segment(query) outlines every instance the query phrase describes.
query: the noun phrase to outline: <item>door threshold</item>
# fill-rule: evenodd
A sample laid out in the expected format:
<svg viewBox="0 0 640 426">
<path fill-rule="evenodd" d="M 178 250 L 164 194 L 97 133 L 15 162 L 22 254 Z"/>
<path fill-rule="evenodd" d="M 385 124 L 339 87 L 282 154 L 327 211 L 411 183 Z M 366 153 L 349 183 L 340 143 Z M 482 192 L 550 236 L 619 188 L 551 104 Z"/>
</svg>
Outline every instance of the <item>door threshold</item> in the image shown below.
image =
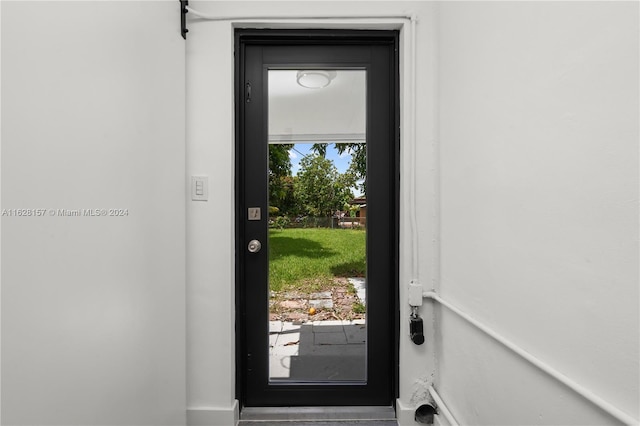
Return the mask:
<svg viewBox="0 0 640 426">
<path fill-rule="evenodd" d="M 395 409 L 391 406 L 319 406 L 315 407 L 244 407 L 240 414 L 240 420 L 263 421 L 330 421 L 393 420 L 396 418 Z"/>
</svg>

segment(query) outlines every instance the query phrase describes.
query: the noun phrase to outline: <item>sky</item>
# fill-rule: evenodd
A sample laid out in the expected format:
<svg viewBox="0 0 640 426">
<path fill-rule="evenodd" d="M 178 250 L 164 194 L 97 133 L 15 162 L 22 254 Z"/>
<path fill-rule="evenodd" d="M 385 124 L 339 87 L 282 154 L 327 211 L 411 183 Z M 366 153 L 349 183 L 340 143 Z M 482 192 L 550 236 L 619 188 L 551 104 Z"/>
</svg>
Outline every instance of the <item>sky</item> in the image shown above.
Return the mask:
<svg viewBox="0 0 640 426">
<path fill-rule="evenodd" d="M 338 154 L 334 144 L 328 144 L 326 154 L 326 158 L 332 160 L 339 173 L 344 173 L 349 167 L 351 160 L 351 155 L 347 150 L 342 154 Z M 299 162 L 303 157 L 312 153 L 311 149 L 314 144 L 297 143 L 289 152 L 292 168 L 292 175 L 297 175 L 300 168 Z M 359 190 L 355 189 L 353 190 L 355 197 L 362 195 Z"/>
<path fill-rule="evenodd" d="M 344 152 L 342 155 L 338 154 L 334 144 L 328 144 L 326 155 L 326 158 L 332 160 L 339 173 L 344 173 L 348 168 L 351 160 L 351 156 L 348 152 Z M 292 167 L 292 174 L 296 175 L 299 170 L 299 161 L 305 156 L 312 153 L 311 148 L 313 144 L 303 144 L 299 143 L 294 145 L 293 149 L 289 151 Z"/>
</svg>

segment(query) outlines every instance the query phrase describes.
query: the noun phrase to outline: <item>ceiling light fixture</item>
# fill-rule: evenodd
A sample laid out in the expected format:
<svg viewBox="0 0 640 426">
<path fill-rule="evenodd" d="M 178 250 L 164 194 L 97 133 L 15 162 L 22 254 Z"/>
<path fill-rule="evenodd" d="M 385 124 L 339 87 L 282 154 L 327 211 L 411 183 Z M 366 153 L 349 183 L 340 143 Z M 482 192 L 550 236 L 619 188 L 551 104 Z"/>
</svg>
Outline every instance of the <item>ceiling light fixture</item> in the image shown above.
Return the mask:
<svg viewBox="0 0 640 426">
<path fill-rule="evenodd" d="M 311 89 L 318 89 L 322 88 L 327 87 L 336 76 L 337 75 L 336 71 L 312 70 L 303 70 L 297 72 L 297 82 L 300 86 Z"/>
</svg>

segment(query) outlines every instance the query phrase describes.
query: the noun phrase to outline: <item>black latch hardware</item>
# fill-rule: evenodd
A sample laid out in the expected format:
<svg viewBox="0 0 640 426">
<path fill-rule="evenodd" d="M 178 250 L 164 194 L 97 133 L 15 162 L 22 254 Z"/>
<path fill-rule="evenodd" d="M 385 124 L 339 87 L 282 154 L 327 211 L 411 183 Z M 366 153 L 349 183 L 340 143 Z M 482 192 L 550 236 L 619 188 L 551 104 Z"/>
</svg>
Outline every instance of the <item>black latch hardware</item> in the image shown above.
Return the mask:
<svg viewBox="0 0 640 426">
<path fill-rule="evenodd" d="M 250 82 L 247 82 L 246 85 L 246 102 L 249 103 L 251 102 L 252 91 L 252 87 Z"/>
<path fill-rule="evenodd" d="M 186 27 L 186 15 L 188 12 L 187 5 L 188 7 L 188 0 L 179 0 L 181 7 L 180 5 L 181 25 L 181 32 L 182 36 L 186 41 L 186 34 L 189 30 Z"/>
<path fill-rule="evenodd" d="M 415 312 L 413 312 L 410 317 L 410 337 L 413 343 L 417 345 L 423 344 L 425 340 L 424 336 L 423 327 L 423 319 Z"/>
</svg>

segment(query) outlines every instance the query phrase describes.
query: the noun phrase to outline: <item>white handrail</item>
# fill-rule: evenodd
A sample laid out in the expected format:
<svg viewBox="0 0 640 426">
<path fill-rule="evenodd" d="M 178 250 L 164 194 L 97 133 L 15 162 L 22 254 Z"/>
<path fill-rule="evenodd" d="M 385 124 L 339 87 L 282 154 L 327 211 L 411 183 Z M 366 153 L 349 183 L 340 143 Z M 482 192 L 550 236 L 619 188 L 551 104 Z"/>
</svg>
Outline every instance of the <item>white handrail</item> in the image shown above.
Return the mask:
<svg viewBox="0 0 640 426">
<path fill-rule="evenodd" d="M 560 382 L 621 422 L 628 425 L 638 425 L 639 421 L 598 396 L 588 389 L 574 381 L 537 358 L 488 327 L 478 321 L 463 311 L 440 297 L 434 291 L 428 291 L 423 293 L 423 297 L 436 301 L 486 334 L 538 368 Z"/>
<path fill-rule="evenodd" d="M 429 388 L 429 393 L 433 399 L 436 406 L 437 411 L 437 415 L 442 415 L 446 419 L 450 426 L 459 426 L 459 424 L 454 417 L 444 402 L 439 394 L 432 385 Z"/>
</svg>

